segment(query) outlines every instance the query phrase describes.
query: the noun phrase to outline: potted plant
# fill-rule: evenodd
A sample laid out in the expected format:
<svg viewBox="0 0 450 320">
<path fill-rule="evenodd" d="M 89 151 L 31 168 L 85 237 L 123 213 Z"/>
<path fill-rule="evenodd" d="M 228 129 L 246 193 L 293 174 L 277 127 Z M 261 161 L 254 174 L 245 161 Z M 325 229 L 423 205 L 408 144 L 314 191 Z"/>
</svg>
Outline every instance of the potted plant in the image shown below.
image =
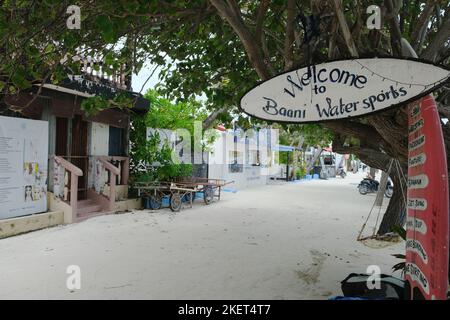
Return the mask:
<svg viewBox="0 0 450 320">
<path fill-rule="evenodd" d="M 303 167 L 298 167 L 295 172 L 296 178 L 298 180 L 299 180 L 304 177 L 306 173 L 306 169 Z"/>
</svg>

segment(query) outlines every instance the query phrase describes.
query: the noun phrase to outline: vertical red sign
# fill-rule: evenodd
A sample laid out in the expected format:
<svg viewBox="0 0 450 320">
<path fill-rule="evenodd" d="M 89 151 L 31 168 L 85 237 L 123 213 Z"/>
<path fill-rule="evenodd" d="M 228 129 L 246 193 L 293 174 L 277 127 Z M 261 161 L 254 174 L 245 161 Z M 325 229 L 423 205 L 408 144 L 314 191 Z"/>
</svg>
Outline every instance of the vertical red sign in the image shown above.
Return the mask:
<svg viewBox="0 0 450 320">
<path fill-rule="evenodd" d="M 446 299 L 448 286 L 449 238 L 449 205 L 446 154 L 440 120 L 434 98 L 430 94 L 416 103 L 410 104 L 408 111 L 409 115 L 408 142 L 409 146 L 408 165 L 408 197 L 407 204 L 408 210 L 406 226 L 407 231 L 406 244 L 406 293 L 407 299 Z"/>
</svg>

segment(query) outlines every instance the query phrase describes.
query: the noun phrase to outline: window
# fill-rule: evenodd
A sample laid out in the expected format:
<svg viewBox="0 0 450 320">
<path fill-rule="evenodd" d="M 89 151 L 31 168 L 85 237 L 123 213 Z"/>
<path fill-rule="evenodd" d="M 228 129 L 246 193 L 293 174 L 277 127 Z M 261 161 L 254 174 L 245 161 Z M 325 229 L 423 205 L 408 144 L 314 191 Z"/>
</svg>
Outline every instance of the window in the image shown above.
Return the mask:
<svg viewBox="0 0 450 320">
<path fill-rule="evenodd" d="M 230 151 L 229 156 L 230 161 L 229 166 L 229 171 L 230 173 L 234 173 L 243 172 L 243 156 L 242 152 L 236 151 Z"/>
<path fill-rule="evenodd" d="M 114 126 L 109 126 L 109 156 L 126 156 L 126 146 L 124 142 L 125 140 L 125 130 L 122 128 L 112 127 Z"/>
</svg>

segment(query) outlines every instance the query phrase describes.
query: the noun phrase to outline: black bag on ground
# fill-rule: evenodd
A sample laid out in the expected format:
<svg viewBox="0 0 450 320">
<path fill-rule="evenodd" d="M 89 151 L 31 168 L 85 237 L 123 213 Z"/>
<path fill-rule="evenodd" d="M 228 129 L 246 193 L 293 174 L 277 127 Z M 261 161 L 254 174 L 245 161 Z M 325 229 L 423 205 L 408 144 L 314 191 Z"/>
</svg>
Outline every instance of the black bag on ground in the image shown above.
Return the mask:
<svg viewBox="0 0 450 320">
<path fill-rule="evenodd" d="M 369 289 L 368 280 L 370 285 L 373 281 L 369 280 L 370 275 L 366 274 L 360 274 L 352 273 L 341 282 L 341 288 L 345 297 L 359 297 L 371 299 L 383 299 L 404 300 L 404 280 L 380 273 L 380 282 L 379 289 L 377 288 Z"/>
</svg>

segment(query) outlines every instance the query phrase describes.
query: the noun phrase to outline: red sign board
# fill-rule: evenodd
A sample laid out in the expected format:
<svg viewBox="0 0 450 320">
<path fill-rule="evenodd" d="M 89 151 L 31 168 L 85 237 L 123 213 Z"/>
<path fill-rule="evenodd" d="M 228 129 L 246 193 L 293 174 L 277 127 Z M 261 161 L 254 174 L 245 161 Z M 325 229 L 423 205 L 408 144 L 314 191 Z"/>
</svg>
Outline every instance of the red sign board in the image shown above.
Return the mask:
<svg viewBox="0 0 450 320">
<path fill-rule="evenodd" d="M 406 248 L 406 294 L 408 299 L 445 299 L 448 287 L 449 235 L 449 208 L 447 167 L 444 143 L 439 116 L 434 98 L 429 95 L 420 100 L 420 103 L 410 104 L 409 111 L 408 144 L 409 148 L 408 165 L 408 197 L 407 204 L 408 210 L 406 227 L 407 231 Z"/>
</svg>

